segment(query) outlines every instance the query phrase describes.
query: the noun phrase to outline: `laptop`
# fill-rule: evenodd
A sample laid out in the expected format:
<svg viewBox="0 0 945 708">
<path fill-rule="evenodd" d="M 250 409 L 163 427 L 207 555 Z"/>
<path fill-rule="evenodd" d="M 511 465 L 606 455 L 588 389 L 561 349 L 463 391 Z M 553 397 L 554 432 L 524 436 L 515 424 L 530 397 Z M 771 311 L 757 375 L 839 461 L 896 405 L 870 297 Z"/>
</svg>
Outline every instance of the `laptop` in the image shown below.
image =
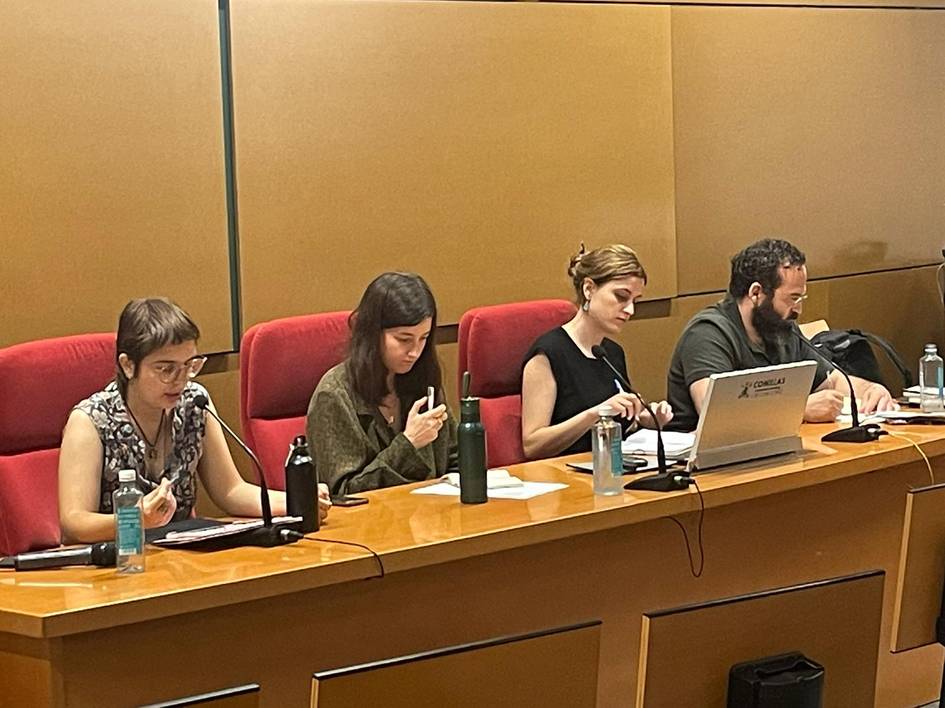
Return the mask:
<svg viewBox="0 0 945 708">
<path fill-rule="evenodd" d="M 799 432 L 817 365 L 814 361 L 806 360 L 799 362 L 711 375 L 687 465 L 690 473 L 724 465 L 760 458 L 799 452 L 803 449 Z"/>
</svg>

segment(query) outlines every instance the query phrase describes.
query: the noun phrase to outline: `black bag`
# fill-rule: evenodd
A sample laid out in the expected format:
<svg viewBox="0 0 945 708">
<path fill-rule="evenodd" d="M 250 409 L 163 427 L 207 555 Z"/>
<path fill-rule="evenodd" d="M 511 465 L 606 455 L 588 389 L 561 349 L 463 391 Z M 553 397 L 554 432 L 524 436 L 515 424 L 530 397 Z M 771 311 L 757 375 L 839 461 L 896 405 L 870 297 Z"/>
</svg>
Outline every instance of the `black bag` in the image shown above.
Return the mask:
<svg viewBox="0 0 945 708">
<path fill-rule="evenodd" d="M 821 708 L 824 674 L 823 666 L 799 653 L 790 653 L 737 664 L 731 667 L 729 674 L 727 708 Z"/>
<path fill-rule="evenodd" d="M 908 388 L 913 382 L 911 370 L 906 366 L 901 356 L 887 340 L 876 335 L 855 329 L 848 330 L 829 330 L 816 334 L 811 340 L 812 344 L 830 360 L 849 374 L 872 381 L 883 384 L 879 363 L 871 345 L 876 345 L 884 352 L 901 375 L 903 388 Z"/>
</svg>

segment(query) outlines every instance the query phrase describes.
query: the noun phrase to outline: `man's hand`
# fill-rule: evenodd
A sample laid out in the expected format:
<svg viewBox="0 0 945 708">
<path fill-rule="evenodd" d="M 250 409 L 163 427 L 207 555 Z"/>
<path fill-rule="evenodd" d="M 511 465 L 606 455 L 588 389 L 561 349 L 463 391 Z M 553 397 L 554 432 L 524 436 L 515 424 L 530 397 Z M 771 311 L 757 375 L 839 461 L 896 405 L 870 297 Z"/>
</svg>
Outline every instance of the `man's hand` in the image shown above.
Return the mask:
<svg viewBox="0 0 945 708">
<path fill-rule="evenodd" d="M 858 410 L 862 413 L 870 413 L 878 411 L 893 410 L 899 409 L 889 391 L 883 385 L 876 383 L 872 383 L 861 391 L 857 398 Z"/>
<path fill-rule="evenodd" d="M 844 398 L 842 393 L 834 389 L 829 389 L 816 392 L 808 396 L 804 416 L 804 420 L 808 422 L 833 422 L 841 412 Z"/>
</svg>

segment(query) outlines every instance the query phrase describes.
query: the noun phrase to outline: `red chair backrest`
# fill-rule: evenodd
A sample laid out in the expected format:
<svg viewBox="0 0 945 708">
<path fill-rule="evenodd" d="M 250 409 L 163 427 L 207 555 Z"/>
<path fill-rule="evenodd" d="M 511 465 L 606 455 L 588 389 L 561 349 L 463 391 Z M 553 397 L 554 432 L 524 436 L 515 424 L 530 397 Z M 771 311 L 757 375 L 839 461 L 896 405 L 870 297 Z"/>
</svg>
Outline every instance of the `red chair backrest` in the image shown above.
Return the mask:
<svg viewBox="0 0 945 708">
<path fill-rule="evenodd" d="M 487 459 L 489 466 L 513 464 L 525 460 L 521 439 L 521 385 L 522 359 L 535 340 L 544 333 L 567 322 L 575 314 L 575 305 L 565 300 L 540 300 L 475 308 L 466 312 L 460 320 L 458 336 L 459 354 L 459 381 L 461 386 L 462 373 L 467 370 L 471 373 L 471 395 L 481 397 L 481 414 L 487 433 Z"/>
<path fill-rule="evenodd" d="M 340 311 L 279 319 L 254 325 L 243 334 L 240 357 L 241 421 L 244 438 L 260 459 L 269 486 L 275 489 L 285 489 L 284 464 L 291 439 L 305 432 L 305 418 L 311 397 L 319 381 L 326 372 L 344 359 L 350 335 L 348 324 L 349 311 Z"/>
<path fill-rule="evenodd" d="M 74 405 L 102 388 L 115 374 L 115 335 L 110 333 L 72 336 L 36 341 L 0 349 L 0 498 L 0 556 L 59 545 L 60 533 L 58 514 L 58 459 L 63 427 Z"/>
</svg>

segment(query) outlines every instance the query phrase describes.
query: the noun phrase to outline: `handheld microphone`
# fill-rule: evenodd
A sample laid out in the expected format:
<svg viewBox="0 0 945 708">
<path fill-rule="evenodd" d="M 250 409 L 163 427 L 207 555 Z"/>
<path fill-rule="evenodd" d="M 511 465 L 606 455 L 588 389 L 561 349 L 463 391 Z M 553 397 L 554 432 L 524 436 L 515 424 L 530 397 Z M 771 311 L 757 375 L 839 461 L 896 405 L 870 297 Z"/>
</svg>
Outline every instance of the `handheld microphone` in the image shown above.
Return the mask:
<svg viewBox="0 0 945 708">
<path fill-rule="evenodd" d="M 593 345 L 592 354 L 608 366 L 628 392 L 635 396 L 650 414 L 655 426 L 657 435 L 657 454 L 658 474 L 646 476 L 628 483 L 624 488 L 631 490 L 666 491 L 675 491 L 687 489 L 692 479 L 686 474 L 668 473 L 661 426 L 658 419 L 649 403 L 632 386 L 627 378 L 618 371 L 608 358 L 604 349 L 601 345 Z"/>
<path fill-rule="evenodd" d="M 106 542 L 76 548 L 56 549 L 24 553 L 0 559 L 0 568 L 13 568 L 17 571 L 22 571 L 48 569 L 56 569 L 71 566 L 81 566 L 114 567 L 116 563 L 116 546 L 114 542 Z"/>
<path fill-rule="evenodd" d="M 207 396 L 201 394 L 194 398 L 194 403 L 198 409 L 202 410 L 210 415 L 220 424 L 222 428 L 243 450 L 250 458 L 256 469 L 260 491 L 260 498 L 263 523 L 263 527 L 252 529 L 240 534 L 230 537 L 239 542 L 238 545 L 251 545 L 269 547 L 286 544 L 295 540 L 283 532 L 292 525 L 284 525 L 274 526 L 273 522 L 268 488 L 260 461 L 253 451 L 249 447 L 211 408 Z"/>
<path fill-rule="evenodd" d="M 841 373 L 844 377 L 850 390 L 851 427 L 833 431 L 822 436 L 821 441 L 826 442 L 844 442 L 861 443 L 874 441 L 887 432 L 876 423 L 860 425 L 855 392 L 851 378 L 845 370 L 829 359 L 798 331 L 797 327 L 792 327 L 791 332 L 814 353 L 816 357 Z"/>
</svg>

